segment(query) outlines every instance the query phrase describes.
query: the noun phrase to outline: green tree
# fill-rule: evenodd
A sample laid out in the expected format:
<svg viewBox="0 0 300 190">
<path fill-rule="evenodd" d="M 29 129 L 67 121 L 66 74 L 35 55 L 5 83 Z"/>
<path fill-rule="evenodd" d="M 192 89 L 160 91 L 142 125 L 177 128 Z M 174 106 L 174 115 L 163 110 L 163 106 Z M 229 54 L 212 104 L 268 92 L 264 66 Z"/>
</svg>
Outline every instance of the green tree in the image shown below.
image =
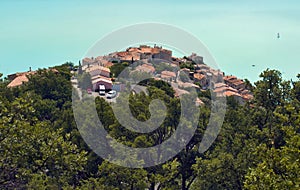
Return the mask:
<svg viewBox="0 0 300 190">
<path fill-rule="evenodd" d="M 80 77 L 79 75 L 79 84 L 80 88 L 84 90 L 88 89 L 92 89 L 92 84 L 91 77 L 89 73 L 84 72 Z"/>
<path fill-rule="evenodd" d="M 271 70 L 267 69 L 267 70 L 261 73 L 260 76 L 263 79 L 259 81 L 255 82 L 256 88 L 254 92 L 255 98 L 256 103 L 260 106 L 262 106 L 266 108 L 271 111 L 274 111 L 277 105 L 280 105 L 282 101 L 281 96 L 282 92 L 281 89 L 281 84 L 282 80 L 280 72 L 276 70 Z"/>
<path fill-rule="evenodd" d="M 126 62 L 122 63 L 116 63 L 111 66 L 110 69 L 112 77 L 117 78 L 122 71 L 128 66 L 128 63 Z"/>
<path fill-rule="evenodd" d="M 75 185 L 76 181 L 73 181 L 82 169 L 85 163 L 85 151 L 79 150 L 77 146 L 70 141 L 70 134 L 63 135 L 63 129 L 54 129 L 50 122 L 46 121 L 39 121 L 33 114 L 35 111 L 32 106 L 32 100 L 20 98 L 18 98 L 13 102 L 11 103 L 11 107 L 4 107 L 1 111 L 2 116 L 0 122 L 1 138 L 0 142 L 1 150 L 1 158 L 0 173 L 1 179 L 0 184 L 1 188 L 21 188 L 26 186 L 26 184 L 32 184 L 31 181 L 35 179 L 33 176 L 41 175 L 48 176 L 45 180 L 51 179 L 51 186 L 61 187 L 65 184 Z M 14 115 L 8 114 L 10 113 L 14 113 Z"/>
<path fill-rule="evenodd" d="M 79 59 L 78 73 L 80 75 L 84 74 L 83 73 L 81 62 Z"/>
</svg>

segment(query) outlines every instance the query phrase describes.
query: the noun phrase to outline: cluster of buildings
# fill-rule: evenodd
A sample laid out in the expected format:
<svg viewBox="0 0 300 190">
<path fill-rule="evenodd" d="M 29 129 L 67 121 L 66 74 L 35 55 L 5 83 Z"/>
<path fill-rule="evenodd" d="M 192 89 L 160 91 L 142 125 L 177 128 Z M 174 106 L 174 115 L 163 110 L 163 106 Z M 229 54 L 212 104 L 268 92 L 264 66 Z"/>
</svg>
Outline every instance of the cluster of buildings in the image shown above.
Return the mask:
<svg viewBox="0 0 300 190">
<path fill-rule="evenodd" d="M 90 74 L 91 78 L 92 86 L 92 90 L 95 91 L 99 90 L 99 85 L 104 85 L 106 89 L 112 89 L 113 85 L 112 79 L 110 76 L 110 69 L 107 67 L 101 66 L 100 64 L 96 63 L 97 64 L 92 64 L 84 65 L 82 68 L 82 70 Z"/>
<path fill-rule="evenodd" d="M 251 100 L 253 97 L 253 93 L 246 89 L 246 85 L 244 81 L 234 76 L 223 76 L 224 82 L 215 83 L 214 86 L 214 93 L 216 93 L 216 96 L 227 96 L 227 97 L 231 96 L 235 98 L 238 102 L 242 104 L 247 101 Z"/>
<path fill-rule="evenodd" d="M 154 45 L 154 47 L 149 46 L 145 45 L 141 45 L 138 47 L 130 47 L 126 49 L 126 51 L 115 52 L 108 55 L 88 58 L 84 58 L 82 61 L 82 70 L 90 74 L 91 76 L 93 88 L 92 90 L 97 91 L 100 84 L 105 86 L 108 89 L 112 89 L 115 85 L 110 77 L 110 71 L 109 67 L 116 63 L 121 63 L 126 62 L 131 63 L 143 60 L 145 63 L 136 67 L 135 70 L 151 74 L 155 74 L 155 69 L 153 65 L 147 62 L 150 60 L 155 59 L 160 59 L 166 61 L 172 61 L 172 51 L 164 49 L 161 47 Z M 172 78 L 176 77 L 172 74 L 169 76 L 167 72 L 162 75 L 166 78 Z"/>
<path fill-rule="evenodd" d="M 198 82 L 203 89 L 207 89 L 212 81 L 215 82 L 222 82 L 223 80 L 224 73 L 219 70 L 216 70 L 203 63 L 202 64 L 198 64 L 195 66 L 195 70 L 192 76 L 192 79 L 196 82 Z"/>
<path fill-rule="evenodd" d="M 225 76 L 222 71 L 212 68 L 204 63 L 203 58 L 194 53 L 191 56 L 182 58 L 172 57 L 172 51 L 163 48 L 155 45 L 153 47 L 145 45 L 141 45 L 138 47 L 130 47 L 123 51 L 111 53 L 107 55 L 82 59 L 81 63 L 83 71 L 90 74 L 92 83 L 92 90 L 95 91 L 99 90 L 99 85 L 104 85 L 108 89 L 122 90 L 121 84 L 114 82 L 111 76 L 110 67 L 117 63 L 127 62 L 130 64 L 139 61 L 139 64 L 134 69 L 134 71 L 138 71 L 150 74 L 156 79 L 170 82 L 175 91 L 175 96 L 179 96 L 188 93 L 187 88 L 193 87 L 198 91 L 203 90 L 212 89 L 216 96 L 233 96 L 238 102 L 243 103 L 252 99 L 253 97 L 252 93 L 246 89 L 246 85 L 244 81 L 234 76 Z M 8 87 L 14 87 L 19 86 L 28 81 L 28 76 L 36 73 L 37 72 L 29 70 L 31 71 L 20 73 L 16 73 L 8 76 L 8 80 L 12 81 L 8 84 Z M 161 60 L 169 66 L 169 70 L 156 71 L 157 66 L 155 60 Z M 180 65 L 187 63 L 192 63 L 193 69 L 187 68 L 178 69 Z M 183 72 L 188 79 L 189 80 L 183 81 L 180 76 Z M 200 99 L 196 101 L 200 104 L 202 104 Z"/>
<path fill-rule="evenodd" d="M 223 71 L 218 70 L 214 69 L 203 63 L 195 65 L 195 69 L 192 73 L 189 69 L 185 68 L 180 70 L 186 73 L 186 74 L 189 73 L 189 76 L 192 81 L 200 85 L 202 90 L 205 90 L 209 88 L 213 89 L 213 91 L 216 95 L 217 97 L 220 96 L 224 96 L 228 97 L 231 96 L 235 98 L 238 102 L 242 104 L 247 101 L 251 100 L 253 97 L 253 93 L 246 89 L 246 85 L 244 81 L 241 79 L 239 79 L 235 76 L 225 76 Z"/>
<path fill-rule="evenodd" d="M 84 58 L 82 62 L 84 70 L 90 74 L 92 78 L 93 90 L 97 90 L 100 83 L 110 88 L 114 86 L 110 76 L 110 72 L 109 67 L 116 63 L 126 62 L 131 63 L 138 61 L 143 63 L 135 67 L 135 71 L 139 71 L 151 74 L 155 78 L 159 80 L 163 80 L 171 83 L 175 91 L 175 96 L 180 96 L 189 92 L 184 89 L 191 87 L 196 88 L 196 90 L 203 90 L 212 89 L 216 96 L 233 96 L 238 102 L 243 103 L 252 99 L 253 97 L 252 93 L 246 89 L 246 85 L 244 81 L 234 76 L 225 76 L 223 72 L 217 69 L 212 68 L 204 63 L 203 58 L 194 53 L 188 57 L 180 58 L 172 57 L 172 51 L 164 49 L 161 47 L 154 45 L 153 47 L 145 45 L 142 45 L 138 47 L 130 47 L 126 49 L 126 51 L 115 52 L 105 56 L 101 56 L 94 58 Z M 156 70 L 155 63 L 151 61 L 155 59 L 162 60 L 174 68 L 173 70 L 165 70 L 158 73 Z M 177 69 L 180 65 L 188 62 L 193 63 L 194 68 L 192 70 L 188 68 Z M 179 76 L 182 71 L 187 77 L 188 75 L 189 81 L 181 81 Z M 201 99 L 197 102 L 201 104 Z"/>
<path fill-rule="evenodd" d="M 108 55 L 88 58 L 84 58 L 82 61 L 82 65 L 98 65 L 106 67 L 109 67 L 113 65 L 113 63 L 119 63 L 126 62 L 131 63 L 136 61 L 152 59 L 160 59 L 170 61 L 172 60 L 172 51 L 163 48 L 155 45 L 153 47 L 145 45 L 141 45 L 138 47 L 130 47 L 126 49 L 126 51 L 115 52 L 111 53 Z"/>
<path fill-rule="evenodd" d="M 115 61 L 124 62 L 130 62 L 142 60 L 153 59 L 160 59 L 170 61 L 172 60 L 172 51 L 165 49 L 164 49 L 160 46 L 153 45 L 155 46 L 153 47 L 146 45 L 141 45 L 138 47 L 130 47 L 126 49 L 126 51 L 112 53 L 108 56 L 111 56 Z"/>
</svg>

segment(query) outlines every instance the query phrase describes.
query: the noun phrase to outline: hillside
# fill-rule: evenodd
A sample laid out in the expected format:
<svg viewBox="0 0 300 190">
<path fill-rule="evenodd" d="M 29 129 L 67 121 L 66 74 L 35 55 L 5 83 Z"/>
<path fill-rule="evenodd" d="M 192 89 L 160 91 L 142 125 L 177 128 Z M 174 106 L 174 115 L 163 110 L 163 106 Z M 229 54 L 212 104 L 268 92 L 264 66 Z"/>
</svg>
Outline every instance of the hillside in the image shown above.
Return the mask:
<svg viewBox="0 0 300 190">
<path fill-rule="evenodd" d="M 284 81 L 279 70 L 266 70 L 261 73 L 260 78 L 251 88 L 252 98 L 240 105 L 234 96 L 228 96 L 226 114 L 220 133 L 211 147 L 204 154 L 198 151 L 199 145 L 210 118 L 211 94 L 201 84 L 195 83 L 200 89 L 196 96 L 205 103 L 200 108 L 200 115 L 197 119 L 197 128 L 191 140 L 175 157 L 162 164 L 150 167 L 137 169 L 127 168 L 112 164 L 95 154 L 85 142 L 78 130 L 74 118 L 72 104 L 72 77 L 79 70 L 71 62 L 49 69 L 41 69 L 32 74 L 26 75 L 27 81 L 14 87 L 9 86 L 10 80 L 1 78 L 0 86 L 0 189 L 184 189 L 298 189 L 300 184 L 299 168 L 300 146 L 300 74 L 297 81 Z M 129 105 L 132 115 L 140 121 L 145 121 L 150 118 L 149 105 L 151 101 L 158 98 L 164 102 L 167 108 L 166 118 L 159 128 L 149 133 L 136 133 L 121 126 L 115 116 L 110 103 L 103 98 L 95 96 L 95 103 L 98 116 L 110 136 L 125 145 L 136 148 L 150 147 L 159 144 L 168 139 L 175 133 L 180 119 L 180 99 L 176 97 L 176 90 L 167 81 L 149 80 L 146 86 L 148 93 L 130 93 Z M 125 62 L 114 62 L 98 66 L 110 68 L 110 79 L 115 78 L 113 83 L 117 82 L 117 70 L 115 65 L 130 61 L 127 57 Z M 144 71 L 160 71 L 160 77 L 170 74 L 148 63 L 143 63 L 135 66 Z M 194 70 L 193 75 L 197 74 L 197 69 L 188 58 L 180 64 L 182 71 L 187 69 Z M 134 154 L 129 157 L 124 157 L 123 162 L 129 163 L 140 159 L 141 155 Z M 82 99 L 77 96 L 76 101 L 86 101 L 92 97 L 84 91 Z M 83 72 L 93 64 L 82 61 Z M 81 109 L 83 115 L 88 112 L 91 106 L 87 105 Z M 225 87 L 229 88 L 225 79 L 232 80 L 227 76 L 223 76 Z M 111 155 L 119 153 L 112 151 Z M 86 117 L 86 121 L 92 118 Z M 189 122 L 185 121 L 188 127 Z"/>
</svg>

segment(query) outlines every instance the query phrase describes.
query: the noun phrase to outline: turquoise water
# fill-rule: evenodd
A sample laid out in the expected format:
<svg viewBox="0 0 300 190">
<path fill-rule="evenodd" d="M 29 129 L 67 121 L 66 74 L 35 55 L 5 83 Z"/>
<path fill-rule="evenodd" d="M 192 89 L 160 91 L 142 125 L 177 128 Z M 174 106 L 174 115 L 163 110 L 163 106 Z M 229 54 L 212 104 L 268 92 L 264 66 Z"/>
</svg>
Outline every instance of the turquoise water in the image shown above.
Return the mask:
<svg viewBox="0 0 300 190">
<path fill-rule="evenodd" d="M 207 1 L 166 1 L 162 3 L 158 1 L 132 1 L 128 3 L 121 1 L 108 2 L 94 1 L 66 1 L 62 2 L 57 0 L 39 1 L 35 0 L 23 1 L 13 1 L 5 0 L 0 2 L 0 58 L 0 72 L 5 74 L 27 70 L 30 66 L 34 69 L 56 65 L 68 61 L 77 62 L 95 42 L 114 30 L 137 23 L 152 22 L 159 22 L 173 25 L 183 29 L 194 35 L 206 45 L 222 70 L 227 74 L 234 74 L 241 78 L 247 78 L 252 81 L 256 81 L 260 72 L 267 68 L 273 68 L 281 70 L 284 78 L 288 80 L 295 77 L 300 71 L 299 67 L 300 53 L 300 2 L 291 0 L 285 1 L 261 1 L 256 0 L 246 3 L 242 1 L 228 1 L 224 2 L 219 0 Z M 276 38 L 279 31 L 281 38 Z"/>
</svg>

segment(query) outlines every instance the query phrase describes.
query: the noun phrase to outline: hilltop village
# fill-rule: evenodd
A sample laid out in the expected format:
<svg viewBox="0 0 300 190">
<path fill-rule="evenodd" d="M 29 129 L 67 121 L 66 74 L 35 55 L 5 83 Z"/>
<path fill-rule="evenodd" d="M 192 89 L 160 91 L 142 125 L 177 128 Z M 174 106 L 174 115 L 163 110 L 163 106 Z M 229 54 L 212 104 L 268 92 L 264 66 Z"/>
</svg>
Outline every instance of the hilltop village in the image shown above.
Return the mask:
<svg viewBox="0 0 300 190">
<path fill-rule="evenodd" d="M 166 81 L 170 83 L 175 92 L 176 97 L 189 93 L 186 89 L 192 87 L 196 88 L 197 91 L 204 91 L 211 88 L 216 95 L 217 96 L 223 96 L 232 97 L 240 103 L 242 104 L 252 99 L 253 97 L 252 92 L 246 88 L 246 83 L 241 79 L 239 79 L 235 76 L 226 76 L 222 71 L 212 68 L 205 63 L 203 58 L 194 53 L 187 57 L 179 58 L 172 56 L 172 51 L 163 48 L 155 45 L 153 47 L 146 45 L 141 45 L 138 47 L 129 47 L 124 51 L 109 53 L 111 54 L 95 57 L 85 58 L 80 61 L 80 70 L 90 75 L 92 84 L 91 91 L 99 91 L 99 85 L 104 85 L 106 89 L 112 89 L 121 92 L 125 85 L 116 80 L 114 75 L 111 71 L 112 68 L 118 64 L 128 65 L 129 66 L 134 63 L 135 67 L 131 68 L 131 72 L 138 71 L 153 76 L 154 79 Z M 31 71 L 8 75 L 8 79 L 10 82 L 7 86 L 11 88 L 19 86 L 28 81 L 28 76 L 36 73 L 37 72 L 29 70 Z M 201 100 L 197 99 L 196 104 L 204 104 Z M 58 71 L 51 69 L 55 72 Z"/>
<path fill-rule="evenodd" d="M 252 99 L 253 97 L 252 93 L 247 89 L 244 81 L 234 76 L 225 76 L 223 72 L 206 65 L 203 58 L 194 53 L 188 57 L 178 58 L 172 56 L 172 51 L 163 48 L 155 45 L 153 47 L 145 45 L 141 45 L 138 47 L 130 47 L 123 51 L 111 53 L 103 56 L 84 58 L 81 62 L 82 71 L 90 74 L 92 83 L 92 90 L 95 91 L 99 90 L 99 85 L 104 85 L 108 89 L 114 89 L 121 90 L 118 81 L 115 81 L 110 69 L 117 64 L 125 63 L 129 65 L 135 63 L 135 66 L 131 72 L 138 71 L 149 74 L 158 80 L 168 81 L 173 88 L 177 97 L 183 94 L 189 93 L 185 88 L 194 87 L 199 91 L 211 88 L 216 95 L 217 96 L 231 96 L 242 104 Z M 200 100 L 196 100 L 200 104 L 204 103 Z M 164 68 L 161 70 L 161 64 L 164 64 Z"/>
</svg>

